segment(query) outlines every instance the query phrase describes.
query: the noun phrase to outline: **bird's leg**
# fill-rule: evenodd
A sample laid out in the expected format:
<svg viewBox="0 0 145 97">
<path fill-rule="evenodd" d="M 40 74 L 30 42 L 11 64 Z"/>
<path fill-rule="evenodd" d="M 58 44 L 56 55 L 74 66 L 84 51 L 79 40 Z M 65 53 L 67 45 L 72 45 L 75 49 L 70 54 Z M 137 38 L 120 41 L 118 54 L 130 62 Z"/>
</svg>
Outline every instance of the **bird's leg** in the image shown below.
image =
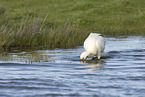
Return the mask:
<svg viewBox="0 0 145 97">
<path fill-rule="evenodd" d="M 101 56 L 98 56 L 98 58 L 99 60 Z"/>
<path fill-rule="evenodd" d="M 100 59 L 101 55 L 101 53 L 98 53 L 97 58 Z"/>
</svg>

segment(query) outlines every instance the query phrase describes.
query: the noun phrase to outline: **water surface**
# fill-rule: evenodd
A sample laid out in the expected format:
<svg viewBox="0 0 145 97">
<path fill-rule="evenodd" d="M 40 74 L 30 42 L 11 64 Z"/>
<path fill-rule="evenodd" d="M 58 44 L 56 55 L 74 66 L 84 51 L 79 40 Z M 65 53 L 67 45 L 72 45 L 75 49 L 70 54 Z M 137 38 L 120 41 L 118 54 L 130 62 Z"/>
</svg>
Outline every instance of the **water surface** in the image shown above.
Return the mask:
<svg viewBox="0 0 145 97">
<path fill-rule="evenodd" d="M 37 97 L 60 96 L 88 96 L 111 97 L 145 97 L 145 37 L 129 37 L 127 38 L 106 38 L 107 42 L 105 52 L 100 60 L 94 59 L 95 60 L 88 59 L 85 61 L 80 61 L 79 58 L 80 54 L 84 51 L 83 47 L 81 46 L 71 49 L 63 49 L 45 50 L 25 51 L 17 50 L 13 50 L 10 52 L 1 52 L 0 55 L 0 97 Z"/>
</svg>

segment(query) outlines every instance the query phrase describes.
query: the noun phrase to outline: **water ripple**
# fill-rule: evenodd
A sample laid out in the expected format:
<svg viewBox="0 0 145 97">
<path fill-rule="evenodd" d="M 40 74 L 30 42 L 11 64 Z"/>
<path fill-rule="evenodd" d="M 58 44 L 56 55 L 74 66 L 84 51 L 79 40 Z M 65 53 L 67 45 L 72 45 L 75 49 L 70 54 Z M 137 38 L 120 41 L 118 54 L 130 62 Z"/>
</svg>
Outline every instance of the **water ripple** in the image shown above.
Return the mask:
<svg viewBox="0 0 145 97">
<path fill-rule="evenodd" d="M 31 97 L 66 96 L 83 97 L 87 96 L 108 97 L 143 97 L 145 94 L 145 83 L 144 85 L 145 77 L 145 47 L 144 42 L 145 44 L 145 39 L 140 37 L 138 38 L 123 38 L 119 39 L 113 38 L 107 38 L 107 43 L 106 50 L 101 59 L 99 61 L 97 58 L 93 59 L 88 59 L 85 61 L 81 61 L 79 58 L 80 55 L 84 50 L 82 46 L 72 49 L 62 49 L 48 50 L 26 51 L 20 52 L 16 50 L 10 52 L 4 52 L 0 53 L 0 97 Z"/>
</svg>

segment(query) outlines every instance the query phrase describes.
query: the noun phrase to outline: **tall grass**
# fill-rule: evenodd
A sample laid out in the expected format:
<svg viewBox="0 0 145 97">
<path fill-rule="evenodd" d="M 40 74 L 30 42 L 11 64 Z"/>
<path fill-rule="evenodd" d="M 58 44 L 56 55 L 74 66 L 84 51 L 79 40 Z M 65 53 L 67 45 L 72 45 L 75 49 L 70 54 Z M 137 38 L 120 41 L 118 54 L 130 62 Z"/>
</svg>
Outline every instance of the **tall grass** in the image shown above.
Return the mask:
<svg viewBox="0 0 145 97">
<path fill-rule="evenodd" d="M 90 32 L 97 32 L 103 34 L 104 36 L 137 35 L 145 35 L 145 0 L 71 0 L 71 2 L 68 0 L 11 0 L 0 0 L 0 48 L 23 47 L 30 47 L 28 48 L 37 47 L 47 47 L 51 48 L 56 47 L 71 47 L 79 45 L 82 45 L 84 40 Z"/>
<path fill-rule="evenodd" d="M 73 47 L 77 45 L 81 45 L 83 41 L 82 42 L 82 38 L 84 39 L 87 35 L 88 33 L 82 35 L 83 32 L 82 32 L 81 28 L 73 27 L 71 26 L 69 22 L 67 22 L 64 24 L 60 26 L 57 26 L 54 22 L 53 25 L 48 26 L 47 24 L 47 27 L 45 22 L 46 18 L 44 18 L 43 22 L 42 20 L 41 22 L 39 18 L 35 19 L 29 19 L 24 22 L 22 22 L 20 26 L 16 27 L 8 28 L 9 24 L 1 26 L 0 31 L 0 47 L 6 49 L 8 49 L 18 47 L 23 48 L 21 47 L 30 48 L 35 48 L 42 47 L 49 48 L 60 47 L 64 48 L 69 47 Z"/>
</svg>

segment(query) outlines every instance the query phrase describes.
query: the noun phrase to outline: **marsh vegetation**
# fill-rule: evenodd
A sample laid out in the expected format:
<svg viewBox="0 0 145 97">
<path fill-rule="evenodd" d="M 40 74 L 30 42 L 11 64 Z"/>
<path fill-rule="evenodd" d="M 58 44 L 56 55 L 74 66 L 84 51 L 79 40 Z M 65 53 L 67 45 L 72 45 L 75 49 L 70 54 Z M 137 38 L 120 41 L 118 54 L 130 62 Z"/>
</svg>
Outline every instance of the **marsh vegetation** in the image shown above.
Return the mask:
<svg viewBox="0 0 145 97">
<path fill-rule="evenodd" d="M 81 45 L 86 37 L 88 36 L 90 32 L 97 32 L 102 34 L 105 36 L 117 36 L 124 35 L 122 36 L 135 35 L 145 35 L 145 5 L 144 7 L 145 1 L 143 0 L 138 0 L 140 1 L 134 0 L 71 0 L 71 2 L 67 0 L 29 0 L 20 0 L 22 1 L 14 0 L 0 0 L 0 49 L 8 49 L 14 47 L 26 47 L 31 48 L 42 47 L 53 48 L 58 47 L 62 47 L 66 48 Z"/>
</svg>

